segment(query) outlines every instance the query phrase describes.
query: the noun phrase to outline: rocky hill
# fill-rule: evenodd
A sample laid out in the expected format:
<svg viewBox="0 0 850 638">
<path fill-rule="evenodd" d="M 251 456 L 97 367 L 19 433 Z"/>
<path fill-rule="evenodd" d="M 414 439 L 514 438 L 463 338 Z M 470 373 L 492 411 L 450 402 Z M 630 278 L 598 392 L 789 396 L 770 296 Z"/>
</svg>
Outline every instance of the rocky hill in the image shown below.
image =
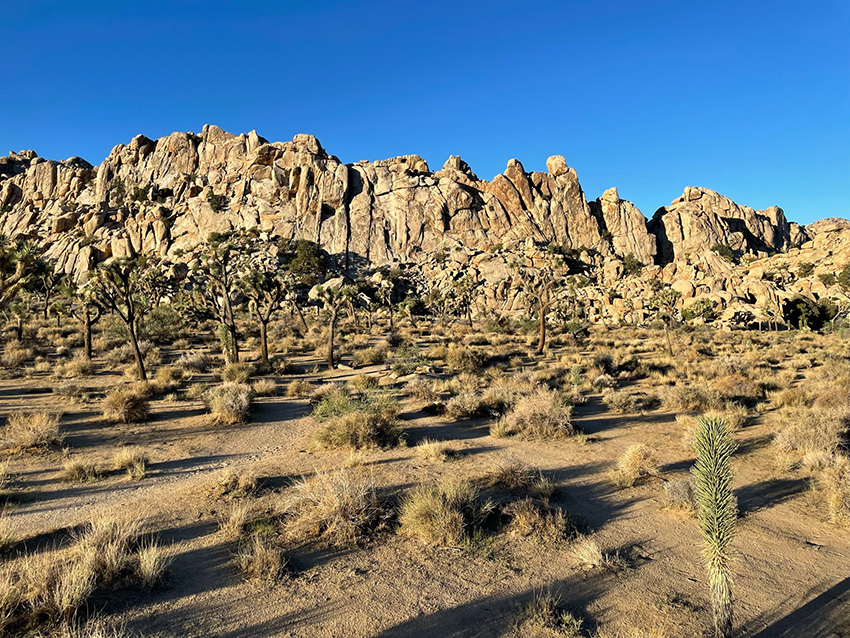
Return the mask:
<svg viewBox="0 0 850 638">
<path fill-rule="evenodd" d="M 387 263 L 406 265 L 420 274 L 423 281 L 440 282 L 471 271 L 487 284 L 482 289 L 489 306 L 499 311 L 515 308 L 507 265 L 516 248 L 557 243 L 591 266 L 591 281 L 581 290 L 595 319 L 639 321 L 647 317 L 643 302 L 652 292 L 652 279 L 669 284 L 682 293 L 685 307 L 704 297 L 715 300 L 728 318 L 744 308 L 754 313 L 800 294 L 812 299 L 841 292 L 817 276 L 838 271 L 850 260 L 850 229 L 844 220 L 823 220 L 804 228 L 787 220 L 779 207 L 755 211 L 708 189 L 691 187 L 669 205 L 658 209 L 649 221 L 613 187 L 589 202 L 574 171 L 559 154 L 546 160 L 547 172 L 527 172 L 517 159 L 491 181 L 480 179 L 461 158 L 453 156 L 435 173 L 419 155 L 346 165 L 325 151 L 314 136 L 297 134 L 292 141 L 271 143 L 254 133 L 233 135 L 207 125 L 200 134 L 176 133 L 155 141 L 141 135 L 115 147 L 97 168 L 77 157 L 60 162 L 42 159 L 30 150 L 0 158 L 0 231 L 7 236 L 26 236 L 42 244 L 61 269 L 80 278 L 97 263 L 112 256 L 155 254 L 174 262 L 192 260 L 192 250 L 212 232 L 254 226 L 271 235 L 313 240 L 331 255 L 341 270 L 352 276 Z M 793 270 L 805 261 L 816 265 L 813 271 L 797 278 Z M 624 263 L 645 265 L 639 273 Z"/>
</svg>

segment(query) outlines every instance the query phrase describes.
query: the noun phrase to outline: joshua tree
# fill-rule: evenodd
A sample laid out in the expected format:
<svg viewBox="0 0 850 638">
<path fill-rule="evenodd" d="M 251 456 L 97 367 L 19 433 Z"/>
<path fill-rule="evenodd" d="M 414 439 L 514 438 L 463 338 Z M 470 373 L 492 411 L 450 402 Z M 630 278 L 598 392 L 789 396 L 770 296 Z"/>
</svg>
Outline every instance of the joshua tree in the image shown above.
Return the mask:
<svg viewBox="0 0 850 638">
<path fill-rule="evenodd" d="M 649 307 L 655 310 L 655 318 L 663 322 L 668 353 L 671 358 L 674 356 L 670 335 L 670 328 L 675 325 L 677 320 L 676 307 L 681 296 L 681 293 L 668 287 L 660 290 L 649 300 Z"/>
<path fill-rule="evenodd" d="M 139 346 L 138 333 L 141 321 L 152 304 L 152 300 L 145 295 L 141 283 L 148 260 L 141 256 L 132 258 L 113 258 L 101 264 L 94 272 L 88 284 L 91 288 L 91 293 L 98 304 L 116 313 L 125 325 L 133 351 L 138 379 L 143 381 L 148 379 L 143 357 Z"/>
<path fill-rule="evenodd" d="M 14 299 L 20 290 L 30 279 L 38 260 L 38 252 L 34 244 L 23 240 L 12 241 L 0 235 L 0 308 L 4 307 Z"/>
<path fill-rule="evenodd" d="M 94 287 L 88 282 L 79 287 L 67 280 L 60 289 L 59 293 L 67 302 L 70 314 L 82 324 L 84 341 L 84 355 L 87 360 L 91 360 L 93 355 L 92 344 L 92 333 L 94 325 L 101 319 L 103 312 L 103 307 L 96 301 Z"/>
<path fill-rule="evenodd" d="M 44 259 L 39 259 L 34 262 L 28 288 L 34 292 L 42 299 L 43 303 L 42 311 L 43 319 L 47 321 L 51 306 L 51 299 L 56 292 L 58 292 L 67 279 L 67 274 L 56 270 L 54 262 Z"/>
<path fill-rule="evenodd" d="M 564 288 L 567 268 L 562 256 L 549 249 L 546 253 L 543 264 L 538 266 L 528 265 L 529 260 L 517 260 L 511 263 L 511 268 L 518 277 L 521 289 L 530 312 L 536 311 L 538 315 L 538 322 L 539 328 L 536 354 L 542 354 L 545 348 L 547 333 L 547 315 L 558 299 L 558 293 Z"/>
<path fill-rule="evenodd" d="M 736 505 L 731 486 L 732 474 L 730 462 L 735 446 L 731 438 L 728 421 L 720 417 L 704 417 L 699 420 L 699 426 L 694 443 L 696 461 L 692 471 L 696 484 L 696 497 L 699 509 L 699 524 L 704 540 L 702 554 L 708 575 L 714 615 L 715 633 L 716 638 L 728 638 L 732 637 L 733 615 L 732 583 L 729 565 L 730 561 L 729 547 L 734 535 L 734 528 L 737 515 Z"/>
<path fill-rule="evenodd" d="M 339 311 L 357 294 L 356 286 L 344 285 L 341 277 L 315 286 L 309 292 L 309 299 L 321 301 L 330 313 L 329 324 L 329 340 L 327 354 L 328 369 L 333 369 L 335 364 L 334 357 L 335 334 Z"/>
<path fill-rule="evenodd" d="M 471 272 L 467 272 L 464 276 L 457 280 L 452 282 L 449 294 L 449 304 L 453 313 L 459 316 L 465 317 L 469 326 L 472 327 L 472 309 L 480 282 L 476 278 Z"/>
</svg>

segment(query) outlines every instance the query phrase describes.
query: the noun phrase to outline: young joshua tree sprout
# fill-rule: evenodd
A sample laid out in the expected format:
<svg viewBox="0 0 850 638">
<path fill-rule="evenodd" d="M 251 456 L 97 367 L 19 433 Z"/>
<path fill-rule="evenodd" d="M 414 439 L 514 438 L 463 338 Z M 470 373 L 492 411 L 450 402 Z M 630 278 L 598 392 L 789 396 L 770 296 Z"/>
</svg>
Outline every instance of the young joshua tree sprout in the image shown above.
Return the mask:
<svg viewBox="0 0 850 638">
<path fill-rule="evenodd" d="M 731 438 L 728 421 L 721 417 L 705 417 L 699 420 L 699 426 L 694 443 L 696 461 L 692 470 L 696 483 L 696 495 L 699 525 L 704 539 L 702 554 L 708 575 L 713 609 L 716 638 L 728 638 L 732 636 L 733 614 L 732 581 L 730 571 L 729 545 L 733 539 L 737 510 L 731 486 L 732 474 L 730 462 L 735 446 Z"/>
</svg>

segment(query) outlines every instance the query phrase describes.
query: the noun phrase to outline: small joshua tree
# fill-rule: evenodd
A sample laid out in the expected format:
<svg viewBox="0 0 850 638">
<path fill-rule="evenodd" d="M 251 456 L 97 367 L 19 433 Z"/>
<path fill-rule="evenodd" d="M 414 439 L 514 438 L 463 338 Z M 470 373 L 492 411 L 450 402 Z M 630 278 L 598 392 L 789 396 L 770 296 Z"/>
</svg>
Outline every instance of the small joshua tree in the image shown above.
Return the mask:
<svg viewBox="0 0 850 638">
<path fill-rule="evenodd" d="M 567 282 L 565 277 L 568 269 L 563 257 L 550 246 L 544 254 L 537 259 L 543 263 L 534 266 L 534 260 L 529 258 L 515 260 L 510 265 L 530 313 L 536 310 L 538 321 L 538 342 L 536 354 L 543 354 L 547 337 L 547 315 L 557 302 L 559 294 L 565 286 Z"/>
<path fill-rule="evenodd" d="M 704 539 L 702 554 L 708 575 L 713 609 L 716 638 L 730 638 L 732 634 L 733 613 L 732 582 L 729 566 L 730 562 L 729 547 L 734 535 L 734 528 L 737 515 L 736 505 L 731 486 L 732 476 L 730 462 L 735 446 L 731 438 L 728 421 L 720 417 L 704 417 L 699 420 L 699 426 L 694 443 L 696 461 L 692 471 L 695 478 L 699 525 Z"/>
<path fill-rule="evenodd" d="M 662 321 L 664 327 L 668 353 L 671 358 L 674 356 L 670 335 L 670 328 L 676 325 L 677 317 L 676 307 L 681 297 L 681 293 L 668 287 L 660 290 L 649 300 L 649 304 L 650 308 L 654 309 L 658 320 Z"/>
</svg>

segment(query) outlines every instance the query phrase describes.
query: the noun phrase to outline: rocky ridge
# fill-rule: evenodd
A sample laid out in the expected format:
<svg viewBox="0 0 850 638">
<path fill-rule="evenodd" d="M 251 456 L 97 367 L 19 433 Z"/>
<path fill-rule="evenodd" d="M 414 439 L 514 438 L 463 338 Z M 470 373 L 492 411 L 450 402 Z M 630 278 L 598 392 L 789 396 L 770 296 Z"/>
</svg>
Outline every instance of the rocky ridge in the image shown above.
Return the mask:
<svg viewBox="0 0 850 638">
<path fill-rule="evenodd" d="M 80 279 L 97 263 L 112 256 L 155 254 L 173 262 L 192 261 L 194 249 L 212 232 L 255 226 L 268 235 L 313 240 L 331 255 L 342 271 L 352 276 L 387 263 L 416 269 L 424 281 L 439 283 L 472 272 L 486 284 L 481 288 L 488 307 L 501 312 L 516 309 L 508 264 L 518 245 L 527 253 L 555 242 L 591 266 L 595 277 L 582 290 L 593 319 L 639 321 L 646 319 L 645 301 L 652 293 L 650 282 L 655 278 L 680 290 L 684 307 L 703 297 L 714 299 L 728 317 L 745 307 L 753 311 L 798 294 L 814 299 L 834 293 L 816 275 L 841 268 L 850 258 L 850 230 L 844 220 L 823 220 L 805 228 L 787 221 L 780 207 L 754 211 L 708 189 L 691 187 L 668 206 L 659 208 L 649 221 L 613 188 L 588 202 L 574 171 L 559 154 L 547 159 L 547 172 L 527 172 L 519 161 L 510 159 L 504 172 L 489 181 L 480 179 L 460 157 L 452 156 L 434 173 L 420 156 L 412 155 L 346 165 L 325 151 L 314 136 L 297 134 L 291 142 L 269 142 L 253 132 L 235 136 L 208 124 L 199 135 L 178 132 L 154 141 L 142 135 L 115 147 L 97 168 L 77 157 L 60 162 L 42 159 L 30 150 L 0 158 L 0 232 L 7 236 L 26 236 L 43 245 L 58 267 Z M 787 281 L 764 275 L 806 261 L 818 265 L 810 277 Z M 734 265 L 710 248 L 727 246 L 742 262 Z M 638 275 L 625 276 L 625 261 L 646 265 Z"/>
</svg>

